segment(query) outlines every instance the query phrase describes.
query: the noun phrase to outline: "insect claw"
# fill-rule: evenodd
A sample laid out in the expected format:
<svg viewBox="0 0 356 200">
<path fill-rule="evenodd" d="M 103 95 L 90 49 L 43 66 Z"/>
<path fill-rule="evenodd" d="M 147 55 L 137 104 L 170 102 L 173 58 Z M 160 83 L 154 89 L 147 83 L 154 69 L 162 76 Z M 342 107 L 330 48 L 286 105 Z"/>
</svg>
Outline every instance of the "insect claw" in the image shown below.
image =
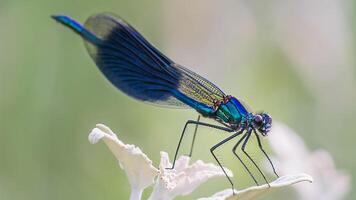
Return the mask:
<svg viewBox="0 0 356 200">
<path fill-rule="evenodd" d="M 169 170 L 173 170 L 174 169 L 173 166 L 172 167 L 166 168 L 164 169 Z"/>
</svg>

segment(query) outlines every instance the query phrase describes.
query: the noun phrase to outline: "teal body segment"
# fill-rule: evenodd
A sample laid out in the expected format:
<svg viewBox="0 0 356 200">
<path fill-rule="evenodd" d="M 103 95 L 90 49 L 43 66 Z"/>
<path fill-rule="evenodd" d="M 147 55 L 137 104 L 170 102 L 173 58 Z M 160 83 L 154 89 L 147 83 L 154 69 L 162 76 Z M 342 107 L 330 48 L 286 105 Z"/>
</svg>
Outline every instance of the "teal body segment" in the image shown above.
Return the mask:
<svg viewBox="0 0 356 200">
<path fill-rule="evenodd" d="M 216 114 L 215 110 L 211 107 L 204 104 L 198 102 L 188 97 L 176 90 L 173 90 L 172 92 L 175 97 L 176 98 L 186 104 L 198 111 L 201 114 L 206 117 L 213 117 L 213 119 L 216 115 Z"/>
<path fill-rule="evenodd" d="M 216 112 L 216 117 L 220 119 L 226 123 L 237 124 L 239 124 L 241 121 L 246 120 L 247 116 L 248 116 L 248 112 L 243 106 L 236 98 L 232 97 L 231 98 L 228 102 L 224 103 L 221 104 L 218 108 Z"/>
</svg>

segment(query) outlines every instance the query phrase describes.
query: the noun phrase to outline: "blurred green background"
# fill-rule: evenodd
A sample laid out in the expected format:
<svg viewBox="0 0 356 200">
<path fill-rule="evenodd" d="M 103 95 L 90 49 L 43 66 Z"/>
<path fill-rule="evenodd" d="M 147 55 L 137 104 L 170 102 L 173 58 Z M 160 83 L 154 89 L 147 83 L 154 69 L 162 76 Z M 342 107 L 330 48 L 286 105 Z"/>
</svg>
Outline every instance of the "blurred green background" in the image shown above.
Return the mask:
<svg viewBox="0 0 356 200">
<path fill-rule="evenodd" d="M 124 142 L 137 145 L 158 165 L 159 161 L 159 151 L 164 150 L 173 155 L 183 125 L 187 119 L 194 119 L 198 116 L 194 110 L 168 109 L 148 105 L 134 100 L 119 92 L 105 80 L 88 55 L 80 38 L 50 18 L 51 14 L 67 14 L 82 22 L 92 14 L 107 11 L 116 13 L 126 19 L 156 46 L 175 61 L 192 69 L 213 81 L 228 93 L 236 96 L 244 101 L 255 111 L 268 111 L 274 119 L 285 123 L 297 132 L 311 149 L 324 149 L 330 152 L 338 168 L 343 169 L 352 176 L 356 175 L 356 162 L 352 154 L 356 151 L 354 121 L 356 117 L 355 50 L 355 2 L 330 0 L 324 1 L 231 1 L 145 1 L 113 0 L 101 1 L 67 0 L 55 1 L 33 0 L 0 0 L 0 200 L 34 199 L 38 200 L 75 199 L 97 200 L 128 199 L 130 189 L 124 173 L 119 168 L 115 159 L 103 144 L 90 145 L 86 137 L 96 123 L 104 123 L 113 129 Z M 221 132 L 200 128 L 193 158 L 213 162 L 208 148 L 225 136 Z M 239 188 L 254 185 L 226 147 L 219 151 L 219 155 L 227 166 L 233 170 L 236 176 L 234 180 Z M 229 187 L 225 178 L 218 178 L 204 184 L 190 196 L 176 199 L 192 199 L 208 195 Z M 264 199 L 284 199 L 293 195 L 297 200 L 297 195 L 290 189 L 268 195 Z M 346 199 L 356 199 L 356 190 L 346 194 Z M 186 147 L 181 153 L 189 152 Z M 145 197 L 150 194 L 146 190 Z"/>
</svg>

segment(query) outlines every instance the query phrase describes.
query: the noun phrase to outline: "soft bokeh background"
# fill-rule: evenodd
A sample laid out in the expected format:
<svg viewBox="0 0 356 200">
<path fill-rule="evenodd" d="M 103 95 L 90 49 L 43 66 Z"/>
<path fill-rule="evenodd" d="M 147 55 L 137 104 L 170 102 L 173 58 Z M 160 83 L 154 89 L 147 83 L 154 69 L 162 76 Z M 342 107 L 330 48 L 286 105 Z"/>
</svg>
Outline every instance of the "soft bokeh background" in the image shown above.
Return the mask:
<svg viewBox="0 0 356 200">
<path fill-rule="evenodd" d="M 264 110 L 269 112 L 275 120 L 282 121 L 297 132 L 311 149 L 324 149 L 330 152 L 338 168 L 343 169 L 352 176 L 356 176 L 356 161 L 354 157 L 356 136 L 354 127 L 356 115 L 355 53 L 356 15 L 356 3 L 350 0 L 346 1 L 333 0 L 247 1 L 232 0 L 222 1 L 199 0 L 147 1 L 113 0 L 101 1 L 67 0 L 55 1 L 33 0 L 0 0 L 0 199 L 9 200 L 31 199 L 36 200 L 76 199 L 97 200 L 128 199 L 129 188 L 125 175 L 104 145 L 90 145 L 87 139 L 89 131 L 99 122 L 105 123 L 118 133 L 122 141 L 139 145 L 158 166 L 159 151 L 164 150 L 173 155 L 183 125 L 187 119 L 194 119 L 198 116 L 194 110 L 173 110 L 151 106 L 131 99 L 115 89 L 101 75 L 88 55 L 80 38 L 51 19 L 50 14 L 65 13 L 82 22 L 91 14 L 107 11 L 117 13 L 131 23 L 150 41 L 175 61 L 192 69 L 213 81 L 228 93 L 240 98 L 256 111 Z M 213 162 L 208 149 L 226 134 L 217 131 L 200 128 L 193 158 Z M 254 185 L 230 151 L 232 143 L 218 153 L 224 164 L 234 171 L 237 188 Z M 206 183 L 191 195 L 180 199 L 191 199 L 210 194 L 229 187 L 226 180 L 222 178 Z M 298 198 L 291 188 L 269 195 L 265 199 Z M 356 199 L 356 191 L 352 190 L 345 199 Z M 250 148 L 253 153 L 257 142 L 251 140 Z M 261 155 L 256 151 L 253 157 L 261 162 Z M 181 153 L 187 153 L 189 148 L 184 148 Z M 185 147 L 190 143 L 187 138 Z"/>
</svg>

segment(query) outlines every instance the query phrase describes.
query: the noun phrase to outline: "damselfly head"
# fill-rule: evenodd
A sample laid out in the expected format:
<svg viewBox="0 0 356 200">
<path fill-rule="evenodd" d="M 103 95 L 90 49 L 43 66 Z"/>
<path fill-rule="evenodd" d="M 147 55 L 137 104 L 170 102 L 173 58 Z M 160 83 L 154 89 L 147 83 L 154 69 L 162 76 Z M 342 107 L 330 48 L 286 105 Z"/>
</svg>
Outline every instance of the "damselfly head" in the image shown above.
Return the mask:
<svg viewBox="0 0 356 200">
<path fill-rule="evenodd" d="M 271 128 L 272 124 L 272 118 L 266 113 L 258 113 L 253 116 L 253 119 L 252 124 L 254 128 L 258 130 L 261 134 L 263 136 L 267 136 L 267 135 Z"/>
</svg>

